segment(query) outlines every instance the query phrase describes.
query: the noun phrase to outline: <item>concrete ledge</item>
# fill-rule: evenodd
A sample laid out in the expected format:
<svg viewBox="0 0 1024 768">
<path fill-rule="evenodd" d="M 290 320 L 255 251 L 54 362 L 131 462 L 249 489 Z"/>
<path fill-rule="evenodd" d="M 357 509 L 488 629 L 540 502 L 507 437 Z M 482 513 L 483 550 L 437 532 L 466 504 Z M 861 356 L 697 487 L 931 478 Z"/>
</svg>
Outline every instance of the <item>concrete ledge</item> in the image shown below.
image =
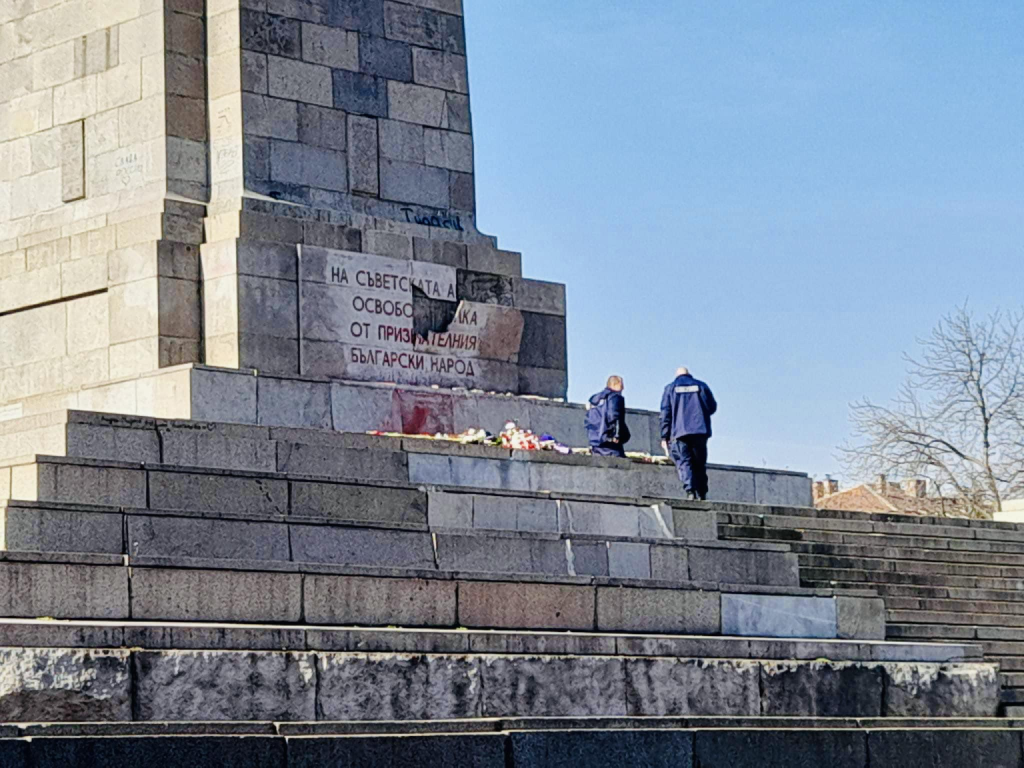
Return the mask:
<svg viewBox="0 0 1024 768">
<path fill-rule="evenodd" d="M 9 584 L 0 615 L 20 618 L 46 615 L 62 619 L 128 619 L 183 621 L 359 623 L 376 626 L 403 624 L 413 626 L 721 634 L 721 586 L 606 579 L 589 581 L 571 577 L 540 576 L 528 580 L 516 575 L 441 573 L 414 569 L 352 568 L 332 573 L 325 567 L 305 573 L 272 568 L 251 569 L 260 563 L 227 561 L 236 568 L 209 569 L 210 562 L 166 558 L 162 561 L 132 558 L 129 568 L 94 565 L 0 562 L 0 585 Z M 753 618 L 738 629 L 747 635 L 772 636 L 779 626 Z M 806 592 L 808 601 L 831 604 L 835 598 Z M 733 591 L 759 588 L 732 585 Z"/>
<path fill-rule="evenodd" d="M 1011 765 L 1004 759 L 1021 751 L 1020 726 L 1006 721 L 965 721 L 956 729 L 936 720 L 900 721 L 853 719 L 830 720 L 789 718 L 766 722 L 751 718 L 676 718 L 524 719 L 500 719 L 482 723 L 434 721 L 420 728 L 411 723 L 293 724 L 286 723 L 158 724 L 33 725 L 11 732 L 35 734 L 30 742 L 12 735 L 0 743 L 0 755 L 11 768 L 108 765 L 160 765 L 169 768 L 192 768 L 198 765 L 245 766 L 255 768 L 307 768 L 316 765 L 448 765 L 452 755 L 477 768 L 588 768 L 603 764 L 626 768 L 679 768 L 698 764 L 707 768 L 787 768 L 794 765 L 826 765 L 836 768 L 868 768 L 879 764 L 926 768 L 957 768 L 964 765 Z"/>
<path fill-rule="evenodd" d="M 692 715 L 755 716 L 762 714 L 853 717 L 904 716 L 993 716 L 998 705 L 998 683 L 994 665 L 967 663 L 948 666 L 920 663 L 762 661 L 729 659 L 643 658 L 592 655 L 446 654 L 142 650 L 15 648 L 3 650 L 5 668 L 31 670 L 52 666 L 60 675 L 27 678 L 9 673 L 0 684 L 0 719 L 29 721 L 81 721 L 85 712 L 97 720 L 192 721 L 434 720 L 491 717 L 590 717 Z M 84 677 L 90 679 L 87 709 L 81 701 Z M 909 679 L 918 700 L 907 699 Z M 188 695 L 199 687 L 204 696 Z"/>
<path fill-rule="evenodd" d="M 944 663 L 981 660 L 981 647 L 968 645 L 864 641 L 777 639 L 690 635 L 685 636 L 551 631 L 454 630 L 403 628 L 374 629 L 363 626 L 332 626 L 182 622 L 104 621 L 75 621 L 24 619 L 0 619 L 0 647 L 115 648 L 136 648 L 154 650 L 256 650 L 436 653 L 505 653 L 559 655 L 606 655 L 777 660 L 884 661 Z M 436 585 L 445 587 L 438 598 L 444 610 L 452 610 L 454 606 L 446 585 Z M 386 595 L 368 598 L 369 604 L 391 597 Z M 350 594 L 361 597 L 357 586 Z M 340 593 L 328 593 L 331 599 Z"/>
<path fill-rule="evenodd" d="M 317 468 L 309 472 L 367 477 L 383 472 L 382 479 L 401 479 L 404 467 L 372 460 L 363 467 L 357 454 L 344 457 L 336 451 L 369 447 L 365 435 L 344 433 L 370 430 L 401 431 L 401 425 L 372 423 L 367 410 L 380 406 L 382 419 L 390 421 L 399 392 L 395 387 L 249 375 L 222 369 L 184 366 L 145 378 L 149 382 L 183 380 L 165 390 L 174 403 L 152 405 L 156 415 L 176 418 L 184 412 L 201 419 L 208 404 L 216 404 L 215 422 L 175 420 L 72 411 L 27 417 L 0 424 L 0 461 L 39 452 L 64 453 L 84 458 L 127 459 L 169 463 L 198 463 L 221 468 L 292 471 L 298 464 Z M 523 453 L 431 441 L 378 438 L 372 446 L 419 457 L 409 469 L 413 482 L 564 491 L 587 489 L 608 495 L 682 499 L 683 492 L 673 468 L 625 461 L 544 453 Z M 553 401 L 430 391 L 431 396 L 452 400 L 453 433 L 481 425 L 496 432 L 509 419 L 554 434 L 567 443 L 584 447 L 583 407 Z M 810 505 L 810 479 L 799 473 L 710 464 L 712 498 L 751 503 Z M 276 382 L 274 389 L 300 387 L 305 395 L 317 388 L 324 403 L 340 403 L 315 409 L 307 423 L 297 420 L 291 406 L 278 416 L 269 402 L 264 410 L 249 401 L 258 397 L 257 379 Z M 636 445 L 636 449 L 661 453 L 650 427 L 657 414 L 630 411 L 637 435 L 656 444 Z M 125 411 L 139 410 L 139 399 L 132 389 Z M 489 462 L 510 460 L 529 466 L 492 466 Z M 438 456 L 452 459 L 448 471 L 438 466 Z M 429 480 L 439 474 L 453 473 L 448 481 Z M 309 444 L 335 448 L 334 452 L 317 451 Z M 364 438 L 364 445 L 352 446 L 350 438 Z M 595 468 L 633 472 L 594 473 Z"/>
</svg>

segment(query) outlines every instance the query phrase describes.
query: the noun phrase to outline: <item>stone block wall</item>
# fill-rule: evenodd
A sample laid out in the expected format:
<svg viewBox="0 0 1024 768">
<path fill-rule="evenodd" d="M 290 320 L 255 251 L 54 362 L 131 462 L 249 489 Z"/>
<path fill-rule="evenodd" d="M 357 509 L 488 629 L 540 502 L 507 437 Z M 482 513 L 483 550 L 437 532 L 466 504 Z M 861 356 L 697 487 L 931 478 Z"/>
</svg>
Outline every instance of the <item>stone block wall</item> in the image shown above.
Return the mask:
<svg viewBox="0 0 1024 768">
<path fill-rule="evenodd" d="M 472 231 L 475 210 L 473 152 L 462 0 L 270 0 L 239 3 L 235 0 L 211 0 L 208 10 L 210 35 L 210 95 L 214 199 L 228 205 L 243 192 L 320 208 L 361 213 L 412 223 L 436 220 L 438 227 L 456 232 Z"/>
<path fill-rule="evenodd" d="M 202 0 L 146 0 L 34 2 L 10 1 L 0 6 L 0 340 L 0 404 L 44 393 L 58 393 L 175 364 L 200 361 L 199 244 L 202 239 L 203 205 L 169 201 L 169 196 L 204 202 L 208 196 L 206 157 L 205 34 Z"/>
<path fill-rule="evenodd" d="M 463 386 L 558 397 L 566 393 L 564 286 L 522 279 L 520 258 L 476 230 L 472 144 L 462 0 L 50 0 L 13 0 L 0 9 L 0 339 L 11 340 L 0 354 L 0 406 L 43 396 L 56 407 L 71 406 L 79 389 L 184 363 L 203 363 L 289 375 L 318 375 L 372 381 Z M 297 271 L 300 245 L 388 259 L 391 273 L 446 274 L 447 296 L 410 295 L 398 338 L 380 337 L 353 359 L 351 323 L 374 321 L 332 302 L 320 307 Z M 476 315 L 514 331 L 480 336 L 481 347 L 429 368 L 453 334 L 474 330 L 454 324 L 462 301 L 487 306 Z M 421 369 L 438 375 L 412 375 L 358 362 L 396 351 L 429 354 Z M 329 335 L 302 326 L 303 306 L 307 318 L 332 316 Z"/>
</svg>

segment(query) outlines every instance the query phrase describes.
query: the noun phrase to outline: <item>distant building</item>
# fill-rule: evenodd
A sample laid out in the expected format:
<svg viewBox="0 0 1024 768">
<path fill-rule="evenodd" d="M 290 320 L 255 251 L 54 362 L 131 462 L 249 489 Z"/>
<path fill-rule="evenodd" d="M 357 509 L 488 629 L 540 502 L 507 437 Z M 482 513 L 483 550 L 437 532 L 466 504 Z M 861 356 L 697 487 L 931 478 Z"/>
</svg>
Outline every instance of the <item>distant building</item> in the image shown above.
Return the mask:
<svg viewBox="0 0 1024 768">
<path fill-rule="evenodd" d="M 957 499 L 928 495 L 928 481 L 921 479 L 905 480 L 901 483 L 891 483 L 885 475 L 880 475 L 875 483 L 858 485 L 840 492 L 838 482 L 829 478 L 814 483 L 814 506 L 819 509 L 841 510 L 874 513 L 895 513 L 915 515 L 954 516 L 966 516 L 966 511 L 963 504 Z M 1021 513 L 1024 519 L 1024 508 Z"/>
</svg>

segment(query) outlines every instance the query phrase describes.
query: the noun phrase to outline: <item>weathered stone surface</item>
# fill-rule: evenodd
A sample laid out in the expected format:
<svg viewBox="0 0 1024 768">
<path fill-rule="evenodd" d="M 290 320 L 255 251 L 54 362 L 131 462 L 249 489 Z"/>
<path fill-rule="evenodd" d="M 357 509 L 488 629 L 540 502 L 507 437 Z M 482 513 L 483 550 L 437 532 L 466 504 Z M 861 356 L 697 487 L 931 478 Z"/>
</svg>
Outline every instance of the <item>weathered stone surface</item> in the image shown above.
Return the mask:
<svg viewBox="0 0 1024 768">
<path fill-rule="evenodd" d="M 651 579 L 651 569 L 650 546 L 642 543 L 616 542 L 608 542 L 608 553 L 609 576 L 616 578 L 641 579 Z"/>
<path fill-rule="evenodd" d="M 184 557 L 218 559 L 259 560 L 286 562 L 290 559 L 288 527 L 284 524 L 230 520 L 208 520 L 185 518 L 142 516 L 129 516 L 127 522 L 129 555 L 135 556 Z"/>
<path fill-rule="evenodd" d="M 764 595 L 722 594 L 722 634 L 753 637 L 806 638 L 820 638 L 831 639 L 837 637 L 836 604 L 834 599 L 829 598 Z"/>
<path fill-rule="evenodd" d="M 0 614 L 10 617 L 34 618 L 44 616 L 63 618 L 123 619 L 129 616 L 128 572 L 123 567 L 19 563 L 0 563 Z"/>
<path fill-rule="evenodd" d="M 693 634 L 720 634 L 720 598 L 718 593 L 682 590 L 629 589 L 614 587 L 602 587 L 597 589 L 597 628 L 602 631 L 651 632 L 675 632 Z"/>
<path fill-rule="evenodd" d="M 674 531 L 678 537 L 689 540 L 709 540 L 714 541 L 718 539 L 717 512 L 710 510 L 680 509 L 674 508 L 670 511 L 674 522 Z"/>
<path fill-rule="evenodd" d="M 480 534 L 462 536 L 444 533 L 435 534 L 437 563 L 442 570 L 523 574 L 528 573 L 562 575 L 567 574 L 567 561 L 565 544 L 559 540 L 488 537 Z"/>
<path fill-rule="evenodd" d="M 333 74 L 333 106 L 353 114 L 384 118 L 388 117 L 388 94 L 387 81 L 383 78 L 362 73 L 345 70 L 335 70 Z"/>
<path fill-rule="evenodd" d="M 640 508 L 626 505 L 604 504 L 594 502 L 572 501 L 560 501 L 558 503 L 559 528 L 562 532 L 625 537 L 637 537 L 639 533 Z M 545 477 L 553 477 L 557 475 L 578 475 L 578 467 L 548 467 Z M 559 483 L 550 490 L 569 490 L 564 483 Z"/>
<path fill-rule="evenodd" d="M 298 58 L 300 54 L 301 25 L 297 20 L 250 10 L 243 8 L 240 15 L 241 27 L 241 47 L 250 51 L 294 58 Z"/>
<path fill-rule="evenodd" d="M 270 171 L 272 180 L 288 183 L 302 184 L 318 188 L 343 192 L 348 189 L 347 174 L 347 161 L 344 153 L 298 143 L 275 140 L 271 142 Z"/>
<path fill-rule="evenodd" d="M 592 630 L 594 626 L 594 591 L 593 587 L 532 584 L 512 584 L 496 582 L 464 582 L 459 584 L 459 622 L 461 626 L 488 628 L 579 630 Z"/>
<path fill-rule="evenodd" d="M 625 659 L 626 692 L 629 716 L 707 715 L 760 716 L 759 666 L 757 661 L 676 659 Z"/>
<path fill-rule="evenodd" d="M 504 765 L 504 737 L 497 734 L 486 735 L 377 737 L 320 738 L 308 738 L 290 740 L 288 748 L 288 768 L 319 768 L 323 766 L 428 766 L 434 768 L 493 768 Z"/>
<path fill-rule="evenodd" d="M 316 674 L 313 655 L 304 653 L 242 653 L 167 651 L 150 652 L 142 651 L 134 653 L 136 711 L 139 719 L 151 721 L 245 720 L 310 721 L 316 718 Z"/>
<path fill-rule="evenodd" d="M 384 5 L 384 26 L 387 37 L 397 40 L 402 40 L 420 46 L 461 53 L 465 53 L 465 41 L 460 18 L 444 13 L 439 13 L 430 9 L 387 1 Z"/>
<path fill-rule="evenodd" d="M 370 35 L 384 36 L 384 23 L 383 0 L 350 0 L 343 3 L 329 2 L 328 7 L 328 18 L 331 25 L 366 33 Z"/>
<path fill-rule="evenodd" d="M 488 717 L 514 716 L 531 717 L 557 716 L 572 717 L 603 716 L 622 716 L 627 714 L 623 659 L 600 657 L 482 657 L 479 664 L 483 697 L 482 715 Z"/>
<path fill-rule="evenodd" d="M 482 303 L 498 304 L 510 307 L 514 305 L 514 296 L 511 277 L 464 270 L 460 270 L 458 274 L 458 286 L 457 295 L 460 300 L 467 300 Z"/>
<path fill-rule="evenodd" d="M 483 530 L 512 530 L 538 532 L 558 532 L 557 502 L 548 500 L 482 495 L 471 496 L 472 504 L 472 527 Z"/>
<path fill-rule="evenodd" d="M 348 141 L 349 183 L 353 192 L 362 192 L 375 195 L 379 193 L 379 169 L 377 148 L 378 142 L 378 121 L 353 115 L 348 118 Z"/>
<path fill-rule="evenodd" d="M 705 768 L 822 768 L 827 765 L 836 768 L 866 768 L 868 764 L 867 740 L 864 733 L 856 730 L 775 730 L 751 728 L 742 730 L 712 729 L 698 731 L 695 735 L 695 764 Z M 904 759 L 880 762 L 881 765 L 907 765 Z M 875 752 L 872 748 L 872 764 L 876 764 Z M 931 767 L 940 763 L 926 763 Z"/>
<path fill-rule="evenodd" d="M 363 35 L 359 41 L 359 53 L 361 70 L 365 73 L 393 80 L 408 82 L 413 79 L 413 70 L 412 47 L 407 43 L 378 37 Z"/>
<path fill-rule="evenodd" d="M 1014 768 L 1019 765 L 1020 735 L 1016 730 L 935 730 L 928 729 L 892 730 L 881 729 L 870 731 L 866 734 L 872 765 L 891 765 L 903 768 L 934 768 L 938 766 L 950 766 L 980 765 L 996 768 Z"/>
<path fill-rule="evenodd" d="M 689 581 L 688 558 L 688 549 L 680 546 L 655 546 L 651 547 L 650 557 L 652 577 L 660 580 L 684 582 Z"/>
<path fill-rule="evenodd" d="M 999 704 L 999 677 L 995 666 L 978 664 L 968 666 L 948 667 L 931 664 L 914 664 L 904 663 L 884 666 L 886 679 L 885 698 L 886 714 L 891 717 L 994 717 Z"/>
<path fill-rule="evenodd" d="M 374 626 L 380 625 L 449 627 L 456 625 L 456 587 L 454 582 L 446 581 L 416 580 L 313 575 L 306 577 L 304 593 L 304 614 L 307 621 L 316 624 L 340 624 Z"/>
<path fill-rule="evenodd" d="M 317 663 L 320 678 L 317 706 L 319 717 L 325 720 L 423 720 L 479 717 L 481 713 L 481 678 L 476 661 L 465 657 L 392 654 L 324 654 L 318 654 Z"/>
<path fill-rule="evenodd" d="M 332 428 L 330 394 L 330 385 L 325 382 L 314 382 L 282 378 L 260 377 L 258 381 L 258 423 L 262 425 L 293 427 L 307 427 L 327 429 Z"/>
<path fill-rule="evenodd" d="M 9 551 L 54 552 L 121 553 L 123 548 L 122 537 L 122 515 L 47 509 L 0 507 L 0 522 L 3 526 L 3 548 Z"/>
<path fill-rule="evenodd" d="M 430 535 L 424 532 L 414 532 L 294 525 L 291 528 L 292 559 L 296 562 L 407 568 L 433 569 L 435 564 Z"/>
<path fill-rule="evenodd" d="M 0 651 L 0 717 L 4 722 L 21 721 L 48 721 L 65 722 L 130 720 L 132 716 L 131 695 L 131 679 L 127 651 L 9 648 Z"/>
<path fill-rule="evenodd" d="M 882 711 L 883 671 L 881 666 L 855 663 L 820 661 L 807 662 L 763 661 L 761 665 L 762 713 L 767 716 L 860 717 L 880 717 Z"/>
<path fill-rule="evenodd" d="M 426 499 L 423 492 L 410 490 L 296 481 L 292 483 L 291 513 L 293 518 L 324 518 L 349 521 L 403 523 L 422 525 L 426 523 Z"/>
<path fill-rule="evenodd" d="M 578 542 L 574 543 L 570 540 L 568 544 L 567 551 L 570 567 L 570 574 L 580 576 L 609 576 L 609 562 L 608 547 L 603 543 Z"/>
<path fill-rule="evenodd" d="M 633 731 L 617 730 L 605 731 L 589 730 L 585 731 L 553 731 L 519 732 L 510 734 L 512 763 L 516 768 L 555 768 L 559 766 L 604 766 L 622 768 L 629 766 L 649 768 L 693 768 L 693 735 L 687 732 L 677 731 L 637 730 Z"/>
<path fill-rule="evenodd" d="M 469 529 L 474 527 L 474 496 L 466 494 L 454 494 L 439 492 L 428 492 L 428 521 L 431 529 Z"/>
<path fill-rule="evenodd" d="M 310 23 L 302 24 L 302 58 L 306 61 L 344 70 L 359 71 L 360 67 L 359 37 L 357 33 Z"/>
<path fill-rule="evenodd" d="M 215 765 L 221 768 L 278 768 L 285 764 L 286 745 L 284 739 L 262 736 L 247 737 L 198 735 L 184 736 L 134 738 L 130 736 L 97 738 L 56 738 L 36 739 L 31 744 L 31 768 L 66 768 L 70 766 L 113 766 L 158 765 L 164 768 L 191 768 Z"/>
<path fill-rule="evenodd" d="M 733 584 L 750 584 L 784 586 L 796 586 L 800 584 L 797 556 L 793 553 L 692 548 L 690 552 L 690 575 L 695 580 L 702 580 Z"/>
<path fill-rule="evenodd" d="M 885 608 L 883 599 L 877 599 L 837 596 L 835 600 L 837 617 L 837 638 L 845 639 L 885 640 Z"/>
<path fill-rule="evenodd" d="M 286 481 L 255 477 L 235 477 L 223 475 L 176 472 L 150 472 L 149 477 L 149 507 L 153 509 L 171 510 L 231 512 L 237 514 L 283 515 L 288 513 L 288 490 Z M 145 507 L 145 503 L 135 506 Z"/>
<path fill-rule="evenodd" d="M 176 621 L 238 621 L 297 622 L 301 615 L 301 576 L 295 574 L 223 571 L 175 570 L 136 568 L 132 576 L 132 617 L 139 620 L 160 619 Z"/>
<path fill-rule="evenodd" d="M 142 470 L 55 463 L 40 463 L 35 466 L 36 484 L 34 496 L 18 494 L 19 499 L 47 501 L 61 501 L 141 508 L 146 507 L 146 483 L 145 474 Z"/>
<path fill-rule="evenodd" d="M 163 463 L 179 466 L 194 467 L 204 467 L 250 471 L 276 471 L 277 463 L 276 446 L 263 435 L 259 437 L 249 437 L 239 434 L 225 433 L 213 430 L 191 429 L 169 429 L 158 432 L 154 431 L 130 430 L 159 440 L 162 450 Z"/>
<path fill-rule="evenodd" d="M 448 170 L 388 159 L 383 159 L 380 164 L 380 193 L 382 198 L 396 202 L 409 203 L 444 209 L 449 207 L 450 199 Z"/>
<path fill-rule="evenodd" d="M 409 479 L 405 454 L 400 452 L 349 450 L 299 443 L 280 441 L 278 445 L 277 470 L 282 472 L 311 475 L 318 475 L 366 481 L 388 481 L 404 483 Z"/>
</svg>

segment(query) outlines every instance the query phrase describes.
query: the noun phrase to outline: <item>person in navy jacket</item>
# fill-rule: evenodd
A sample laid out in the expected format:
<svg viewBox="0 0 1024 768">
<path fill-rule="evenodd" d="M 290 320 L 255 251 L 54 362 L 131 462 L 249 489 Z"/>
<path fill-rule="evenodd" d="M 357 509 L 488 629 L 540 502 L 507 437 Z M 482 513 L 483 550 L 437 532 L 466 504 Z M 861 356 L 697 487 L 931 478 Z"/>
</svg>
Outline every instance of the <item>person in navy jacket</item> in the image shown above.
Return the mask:
<svg viewBox="0 0 1024 768">
<path fill-rule="evenodd" d="M 592 454 L 600 456 L 625 457 L 624 447 L 631 437 L 626 421 L 626 404 L 622 393 L 624 386 L 622 378 L 618 376 L 612 376 L 608 379 L 606 388 L 592 396 L 589 401 L 585 423 Z"/>
<path fill-rule="evenodd" d="M 717 404 L 708 384 L 691 376 L 687 368 L 682 367 L 677 370 L 676 378 L 666 387 L 662 398 L 660 423 L 663 448 L 675 464 L 689 500 L 705 500 L 708 492 L 708 481 L 706 468 L 707 456 L 707 441 L 712 436 L 711 417 L 717 410 Z"/>
</svg>

